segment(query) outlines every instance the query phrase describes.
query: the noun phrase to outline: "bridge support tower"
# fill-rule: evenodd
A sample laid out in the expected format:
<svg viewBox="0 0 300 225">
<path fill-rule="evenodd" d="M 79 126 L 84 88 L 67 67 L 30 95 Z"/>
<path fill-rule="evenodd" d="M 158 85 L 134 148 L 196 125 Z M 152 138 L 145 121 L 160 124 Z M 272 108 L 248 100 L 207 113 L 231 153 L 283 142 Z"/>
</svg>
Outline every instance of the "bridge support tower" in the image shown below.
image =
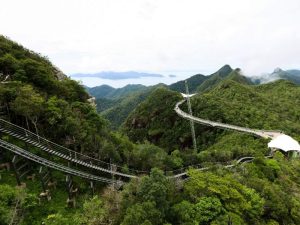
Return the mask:
<svg viewBox="0 0 300 225">
<path fill-rule="evenodd" d="M 197 148 L 196 137 L 195 132 L 194 123 L 191 119 L 190 121 L 191 131 L 193 143 L 193 147 L 196 154 L 197 152 Z M 189 90 L 187 82 L 187 80 L 185 80 L 185 84 L 187 99 L 188 110 L 190 115 L 192 115 L 192 111 L 190 99 Z"/>
</svg>

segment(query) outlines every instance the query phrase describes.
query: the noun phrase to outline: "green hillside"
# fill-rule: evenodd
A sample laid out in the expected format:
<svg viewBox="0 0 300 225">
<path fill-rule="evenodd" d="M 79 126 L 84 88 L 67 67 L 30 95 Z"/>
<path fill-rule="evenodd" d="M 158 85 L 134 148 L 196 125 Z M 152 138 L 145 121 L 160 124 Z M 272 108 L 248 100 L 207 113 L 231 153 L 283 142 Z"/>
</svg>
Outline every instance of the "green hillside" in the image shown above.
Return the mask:
<svg viewBox="0 0 300 225">
<path fill-rule="evenodd" d="M 0 225 L 16 224 L 25 225 L 96 225 L 100 224 L 119 225 L 273 225 L 300 225 L 300 163 L 299 159 L 277 151 L 272 158 L 265 158 L 269 153 L 266 140 L 240 133 L 195 124 L 198 148 L 193 152 L 189 122 L 175 114 L 174 105 L 183 98 L 177 91 L 170 90 L 167 86 L 161 85 L 135 90 L 131 88 L 115 93 L 116 98 L 98 98 L 98 111 L 115 123 L 115 128 L 124 121 L 120 133 L 112 131 L 107 120 L 99 114 L 89 100 L 90 96 L 80 84 L 68 78 L 47 59 L 0 35 L 0 117 L 76 151 L 113 164 L 109 169 L 114 171 L 115 165 L 123 166 L 116 171 L 131 174 L 133 168 L 139 171 L 139 178 L 120 178 L 116 173 L 102 177 L 125 182 L 122 187 L 101 182 L 94 182 L 95 191 L 92 195 L 90 187 L 90 180 L 72 176 L 76 193 L 76 207 L 69 207 L 66 200 L 70 197 L 66 191 L 66 174 L 52 169 L 52 174 L 57 186 L 50 190 L 51 199 L 43 201 L 40 197 L 42 189 L 39 175 L 32 179 L 22 178 L 26 185 L 17 186 L 13 170 L 5 168 L 15 154 L 0 148 Z M 207 82 L 197 82 L 192 88 L 193 92 L 202 85 L 201 93 L 192 97 L 191 102 L 194 116 L 252 128 L 281 130 L 300 141 L 300 87 L 293 83 L 282 80 L 262 85 L 253 85 L 236 70 L 232 71 L 228 65 L 216 73 L 205 78 Z M 54 155 L 38 151 L 35 147 L 2 132 L 0 138 L 14 145 L 20 146 L 36 156 L 42 157 L 47 154 L 48 159 L 61 165 Z M 235 165 L 235 161 L 243 156 L 255 156 L 252 162 Z M 24 159 L 28 163 L 32 173 L 38 174 L 40 164 Z M 173 179 L 172 175 L 182 173 L 186 170 L 188 179 Z M 65 165 L 80 169 L 77 164 L 66 160 Z M 192 165 L 207 168 L 203 170 L 191 169 Z M 93 170 L 85 171 L 89 178 Z M 223 166 L 228 164 L 234 165 L 230 169 Z M 181 108 L 187 112 L 185 103 Z M 106 96 L 111 88 L 106 87 Z M 183 87 L 181 82 L 179 88 Z"/>
</svg>

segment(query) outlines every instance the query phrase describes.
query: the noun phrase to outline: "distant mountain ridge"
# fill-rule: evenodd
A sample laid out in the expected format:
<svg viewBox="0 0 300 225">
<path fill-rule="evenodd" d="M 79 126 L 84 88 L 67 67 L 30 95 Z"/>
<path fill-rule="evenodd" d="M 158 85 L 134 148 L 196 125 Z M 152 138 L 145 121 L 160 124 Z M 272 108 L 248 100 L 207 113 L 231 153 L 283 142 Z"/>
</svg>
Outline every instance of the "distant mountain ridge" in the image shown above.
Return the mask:
<svg viewBox="0 0 300 225">
<path fill-rule="evenodd" d="M 200 74 L 197 74 L 187 79 L 186 80 L 188 84 L 190 93 L 195 92 L 198 90 L 203 90 L 211 84 L 217 83 L 225 77 L 229 75 L 233 70 L 229 65 L 225 65 L 216 72 L 208 76 Z M 185 92 L 185 80 L 182 80 L 168 86 L 171 90 L 181 92 Z M 204 84 L 204 87 L 200 88 L 199 86 L 201 85 Z"/>
<path fill-rule="evenodd" d="M 139 84 L 129 84 L 121 88 L 114 88 L 108 85 L 104 85 L 98 86 L 92 88 L 86 87 L 87 91 L 93 96 L 97 99 L 98 98 L 116 99 L 117 98 L 123 97 L 131 93 L 132 92 L 143 90 L 147 88 L 146 86 Z"/>
<path fill-rule="evenodd" d="M 148 73 L 139 72 L 131 71 L 122 72 L 106 71 L 102 71 L 104 72 L 94 73 L 83 73 L 71 74 L 70 76 L 73 78 L 89 77 L 93 77 L 105 79 L 113 80 L 130 79 L 146 77 L 164 77 L 164 76 L 160 74 Z"/>
<path fill-rule="evenodd" d="M 300 70 L 295 69 L 289 70 L 283 70 L 280 68 L 276 68 L 273 72 L 269 74 L 265 74 L 257 76 L 254 76 L 250 78 L 255 84 L 261 84 L 270 82 L 275 81 L 281 79 L 288 80 L 294 83 L 299 85 L 300 83 Z"/>
</svg>

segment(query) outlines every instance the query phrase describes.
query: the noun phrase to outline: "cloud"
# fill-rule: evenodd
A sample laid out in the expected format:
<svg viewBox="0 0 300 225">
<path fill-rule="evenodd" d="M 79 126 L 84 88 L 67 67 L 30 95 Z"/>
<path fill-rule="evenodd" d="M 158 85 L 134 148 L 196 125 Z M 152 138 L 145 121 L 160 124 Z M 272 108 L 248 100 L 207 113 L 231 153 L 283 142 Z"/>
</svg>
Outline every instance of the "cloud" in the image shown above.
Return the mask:
<svg viewBox="0 0 300 225">
<path fill-rule="evenodd" d="M 92 74 L 98 71 L 151 71 L 159 74 L 163 71 L 206 71 L 213 72 L 222 65 L 227 64 L 242 68 L 248 76 L 270 71 L 277 67 L 290 68 L 299 68 L 300 36 L 299 30 L 300 24 L 300 0 L 287 0 L 283 1 L 275 0 L 213 0 L 209 1 L 201 0 L 166 0 L 162 1 L 154 0 L 132 0 L 128 1 L 120 0 L 76 0 L 72 1 L 48 0 L 30 0 L 24 1 L 10 0 L 1 2 L 0 13 L 0 26 L 1 33 L 31 49 L 46 55 L 60 68 L 67 74 L 73 74 L 79 71 Z M 13 11 L 15 16 L 10 16 Z"/>
</svg>

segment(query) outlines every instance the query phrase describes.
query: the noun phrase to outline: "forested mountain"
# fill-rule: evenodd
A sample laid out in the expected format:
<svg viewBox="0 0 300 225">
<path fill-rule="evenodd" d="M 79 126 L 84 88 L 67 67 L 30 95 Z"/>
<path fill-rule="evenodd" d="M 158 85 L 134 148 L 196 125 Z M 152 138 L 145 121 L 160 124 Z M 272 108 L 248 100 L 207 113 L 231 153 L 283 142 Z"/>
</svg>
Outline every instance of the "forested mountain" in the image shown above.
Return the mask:
<svg viewBox="0 0 300 225">
<path fill-rule="evenodd" d="M 181 94 L 165 85 L 151 87 L 131 86 L 119 91 L 104 86 L 101 94 L 108 96 L 119 96 L 96 100 L 105 117 L 114 116 L 111 121 L 117 121 L 116 127 L 122 122 L 117 119 L 126 120 L 119 133 L 112 131 L 109 127 L 108 121 L 98 114 L 89 100 L 90 96 L 81 85 L 65 76 L 45 58 L 0 35 L 0 100 L 1 118 L 23 127 L 64 146 L 94 158 L 113 163 L 110 167 L 111 172 L 118 165 L 117 172 L 131 173 L 132 169 L 140 170 L 140 178 L 122 179 L 125 184 L 120 189 L 100 182 L 94 183 L 95 191 L 92 197 L 89 187 L 90 181 L 72 176 L 76 193 L 76 208 L 67 207 L 66 177 L 62 172 L 52 170 L 53 180 L 57 182 L 56 188 L 50 190 L 51 200 L 41 198 L 41 181 L 39 176 L 32 180 L 22 179 L 27 184 L 16 187 L 13 170 L 5 170 L 8 164 L 1 164 L 11 161 L 13 155 L 1 147 L 0 156 L 0 224 L 36 225 L 40 224 L 53 225 L 117 224 L 128 225 L 180 225 L 184 224 L 215 225 L 235 224 L 240 225 L 300 225 L 300 182 L 299 159 L 277 151 L 273 158 L 265 158 L 269 153 L 266 140 L 243 134 L 195 124 L 198 148 L 196 152 L 192 148 L 189 122 L 178 116 L 174 110 L 175 103 L 182 99 Z M 194 77 L 197 83 L 190 83 L 192 93 L 197 90 L 202 92 L 192 97 L 191 102 L 194 115 L 206 119 L 253 128 L 282 130 L 300 141 L 300 87 L 289 81 L 281 80 L 261 85 L 253 85 L 237 70 L 233 70 L 227 65 L 220 70 L 201 81 L 202 75 Z M 0 139 L 24 148 L 33 154 L 37 154 L 37 148 L 1 132 Z M 230 163 L 234 164 L 241 156 L 255 156 L 252 162 L 239 164 L 227 169 L 223 165 Z M 173 179 L 170 175 L 181 173 L 188 169 L 188 180 Z M 39 174 L 39 164 L 25 160 L 29 165 L 32 174 Z M 184 92 L 184 82 L 173 86 Z M 210 168 L 202 171 L 188 168 L 193 166 Z M 120 179 L 116 174 L 111 179 Z M 181 108 L 187 112 L 185 104 Z M 56 156 L 51 156 L 56 163 Z"/>
</svg>

